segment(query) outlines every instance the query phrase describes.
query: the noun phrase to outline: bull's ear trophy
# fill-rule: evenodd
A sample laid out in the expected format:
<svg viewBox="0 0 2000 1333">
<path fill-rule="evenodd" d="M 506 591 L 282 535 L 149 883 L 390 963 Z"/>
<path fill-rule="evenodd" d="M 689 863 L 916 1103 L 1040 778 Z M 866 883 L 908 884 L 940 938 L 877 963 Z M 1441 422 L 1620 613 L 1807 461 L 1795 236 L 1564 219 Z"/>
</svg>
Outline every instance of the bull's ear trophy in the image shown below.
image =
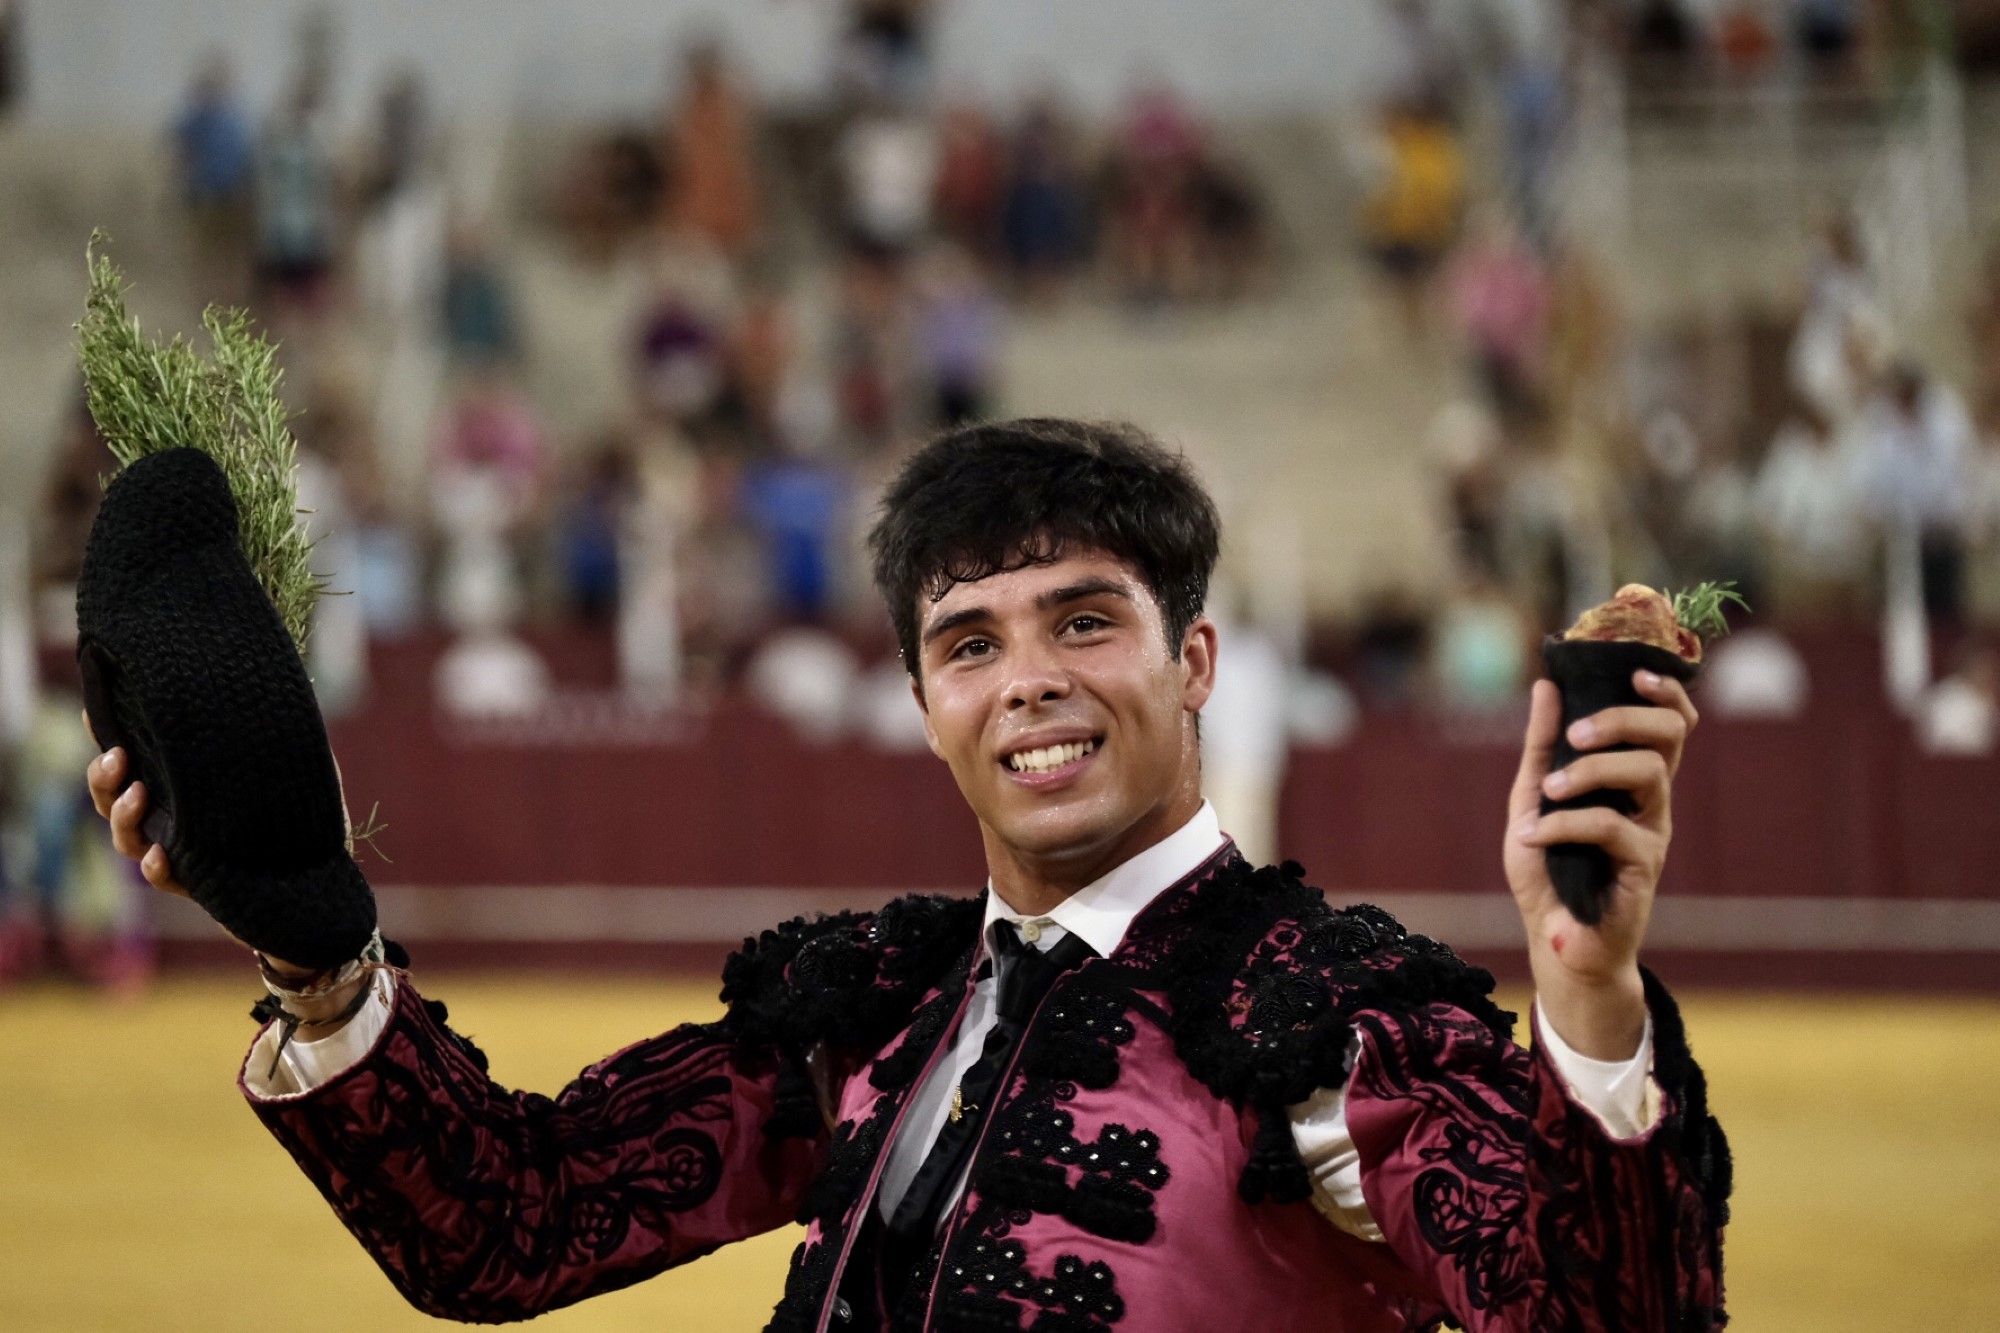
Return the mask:
<svg viewBox="0 0 2000 1333">
<path fill-rule="evenodd" d="M 1569 631 L 1543 640 L 1544 670 L 1560 689 L 1561 705 L 1560 728 L 1550 762 L 1551 771 L 1564 768 L 1580 757 L 1568 734 L 1571 723 L 1610 707 L 1650 705 L 1632 683 L 1641 668 L 1691 685 L 1700 671 L 1704 641 L 1728 633 L 1727 604 L 1750 608 L 1731 583 L 1704 583 L 1670 596 L 1638 583 L 1621 588 L 1613 599 L 1587 611 Z M 1555 844 L 1545 851 L 1548 873 L 1559 900 L 1581 923 L 1594 926 L 1602 921 L 1616 873 L 1610 854 L 1595 844 Z M 1637 809 L 1630 792 L 1603 787 L 1559 800 L 1542 796 L 1541 812 L 1605 806 L 1628 816 Z M 1633 749 L 1623 744 L 1608 749 Z"/>
<path fill-rule="evenodd" d="M 302 654 L 314 603 L 327 589 L 309 567 L 310 544 L 299 522 L 295 446 L 282 400 L 276 351 L 242 311 L 210 307 L 203 316 L 208 354 L 183 337 L 151 342 L 126 310 L 124 282 L 94 234 L 87 255 L 90 283 L 78 344 L 88 409 L 117 462 L 87 542 L 77 588 L 78 662 L 89 720 L 102 747 L 124 746 L 130 778 L 145 782 L 149 808 L 144 833 L 164 847 L 175 877 L 228 932 L 266 954 L 319 969 L 353 958 L 369 946 L 377 922 L 373 894 L 355 860 L 340 780 Z"/>
</svg>

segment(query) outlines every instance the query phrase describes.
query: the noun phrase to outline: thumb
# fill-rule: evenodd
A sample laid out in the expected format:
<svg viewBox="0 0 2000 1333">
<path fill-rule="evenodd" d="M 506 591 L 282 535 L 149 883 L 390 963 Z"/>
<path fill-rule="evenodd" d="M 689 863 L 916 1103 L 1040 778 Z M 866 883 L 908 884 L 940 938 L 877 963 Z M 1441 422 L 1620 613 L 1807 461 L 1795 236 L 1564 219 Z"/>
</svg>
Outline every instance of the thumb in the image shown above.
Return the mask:
<svg viewBox="0 0 2000 1333">
<path fill-rule="evenodd" d="M 1544 679 L 1535 681 L 1531 693 L 1530 710 L 1521 759 L 1509 801 L 1509 825 L 1539 811 L 1541 784 L 1549 771 L 1555 743 L 1559 733 L 1561 709 L 1558 687 L 1551 681 Z"/>
</svg>

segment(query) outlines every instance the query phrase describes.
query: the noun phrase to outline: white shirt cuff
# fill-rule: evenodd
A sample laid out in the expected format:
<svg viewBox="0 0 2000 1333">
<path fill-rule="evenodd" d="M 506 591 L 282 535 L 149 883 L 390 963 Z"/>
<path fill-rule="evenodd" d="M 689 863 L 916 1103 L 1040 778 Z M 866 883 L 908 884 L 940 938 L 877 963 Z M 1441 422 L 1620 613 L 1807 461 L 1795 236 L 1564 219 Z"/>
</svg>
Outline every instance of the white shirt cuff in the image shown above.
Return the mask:
<svg viewBox="0 0 2000 1333">
<path fill-rule="evenodd" d="M 1384 1235 L 1373 1219 L 1362 1192 L 1360 1156 L 1348 1128 L 1345 1107 L 1347 1089 L 1343 1087 L 1321 1089 L 1289 1108 L 1294 1140 L 1313 1184 L 1312 1204 L 1338 1229 L 1367 1241 L 1381 1241 Z M 1361 1036 L 1356 1032 L 1349 1046 L 1349 1066 L 1351 1070 L 1361 1048 Z"/>
<path fill-rule="evenodd" d="M 1651 1074 L 1652 1052 L 1652 1022 L 1649 1014 L 1637 1052 L 1627 1061 L 1605 1061 L 1582 1055 L 1571 1048 L 1541 1016 L 1538 1005 L 1534 1012 L 1535 1042 L 1548 1054 L 1572 1100 L 1596 1118 L 1609 1138 L 1628 1141 L 1650 1131 L 1658 1119 L 1661 1099 Z"/>
<path fill-rule="evenodd" d="M 242 1076 L 246 1090 L 264 1099 L 305 1094 L 321 1086 L 354 1065 L 370 1051 L 388 1023 L 392 1011 L 395 981 L 393 973 L 384 968 L 374 973 L 371 993 L 353 1017 L 337 1031 L 315 1040 L 298 1033 L 278 1051 L 284 1030 L 280 1024 L 267 1025 L 251 1048 Z"/>
</svg>

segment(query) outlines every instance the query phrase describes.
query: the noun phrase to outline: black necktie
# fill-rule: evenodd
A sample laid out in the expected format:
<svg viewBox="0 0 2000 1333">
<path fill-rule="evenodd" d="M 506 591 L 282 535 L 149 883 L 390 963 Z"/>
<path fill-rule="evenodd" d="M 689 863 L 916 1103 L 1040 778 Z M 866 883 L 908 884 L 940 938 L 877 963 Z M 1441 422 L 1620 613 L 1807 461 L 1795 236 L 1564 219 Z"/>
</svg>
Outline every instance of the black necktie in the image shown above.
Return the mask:
<svg viewBox="0 0 2000 1333">
<path fill-rule="evenodd" d="M 962 1172 L 1000 1090 L 999 1082 L 1037 1005 L 1057 978 L 1095 953 L 1088 944 L 1071 932 L 1046 952 L 1023 942 L 1012 922 L 996 923 L 995 938 L 999 980 L 998 1019 L 986 1038 L 980 1057 L 960 1082 L 954 1116 L 948 1119 L 887 1225 L 888 1252 L 908 1264 L 919 1262 L 929 1247 L 946 1200 Z"/>
</svg>

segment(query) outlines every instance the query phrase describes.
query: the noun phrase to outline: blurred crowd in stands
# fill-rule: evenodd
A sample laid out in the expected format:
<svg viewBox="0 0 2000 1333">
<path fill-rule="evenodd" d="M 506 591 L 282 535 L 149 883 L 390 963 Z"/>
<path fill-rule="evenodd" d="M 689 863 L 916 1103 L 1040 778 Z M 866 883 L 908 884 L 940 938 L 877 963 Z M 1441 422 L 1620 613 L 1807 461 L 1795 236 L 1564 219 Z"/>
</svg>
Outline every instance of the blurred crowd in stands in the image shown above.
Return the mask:
<svg viewBox="0 0 2000 1333">
<path fill-rule="evenodd" d="M 1974 379 L 1966 393 L 1894 335 L 1881 261 L 1846 208 L 1827 215 L 1790 310 L 1716 308 L 1689 322 L 1645 322 L 1627 314 L 1602 254 L 1565 222 L 1557 163 L 1590 67 L 1616 69 L 1628 89 L 1678 97 L 1649 111 L 1667 117 L 1694 104 L 1702 86 L 1756 75 L 1836 81 L 1858 106 L 1885 105 L 1934 39 L 1905 7 L 1861 4 L 1578 5 L 1565 42 L 1532 50 L 1510 43 L 1503 28 L 1445 22 L 1446 7 L 1408 0 L 1391 5 L 1397 44 L 1355 161 L 1366 190 L 1357 232 L 1380 277 L 1392 328 L 1418 349 L 1444 343 L 1462 359 L 1467 394 L 1440 407 L 1427 441 L 1455 544 L 1452 587 L 1431 603 L 1389 586 L 1345 638 L 1348 672 L 1369 708 L 1424 705 L 1469 713 L 1511 708 L 1539 668 L 1538 639 L 1610 591 L 1611 575 L 1673 590 L 1711 579 L 1735 582 L 1757 615 L 1716 649 L 1707 690 L 1726 712 L 1798 717 L 1810 691 L 1806 661 L 1787 636 L 1844 626 L 1882 629 L 1893 650 L 1932 629 L 1957 646 L 1946 671 L 1918 662 L 1906 707 L 1932 750 L 1981 753 L 1995 749 L 1998 659 L 1985 643 L 2000 624 L 2000 247 L 1969 307 Z M 1479 129 L 1503 150 L 1497 171 L 1478 171 L 1471 161 Z"/>
<path fill-rule="evenodd" d="M 204 60 L 168 130 L 188 259 L 207 298 L 249 304 L 282 344 L 296 406 L 302 501 L 333 587 L 312 630 L 311 668 L 332 717 L 367 707 L 371 645 L 434 640 L 433 700 L 444 714 L 477 718 L 532 715 L 561 688 L 536 638 L 552 624 L 598 638 L 615 658 L 622 707 L 667 711 L 742 691 L 816 738 L 857 733 L 889 747 L 922 747 L 906 684 L 857 558 L 869 498 L 903 446 L 938 429 L 1015 410 L 1001 371 L 1010 316 L 1081 300 L 1115 304 L 1140 321 L 1182 306 L 1260 298 L 1282 262 L 1264 188 L 1242 158 L 1167 84 L 1142 83 L 1111 117 L 1083 117 L 1051 94 L 997 107 L 937 86 L 926 0 L 852 0 L 825 101 L 810 114 L 760 105 L 721 45 L 697 41 L 674 53 L 655 117 L 576 132 L 521 208 L 466 187 L 467 154 L 413 75 L 391 80 L 359 128 L 331 123 L 338 33 L 312 10 L 275 106 L 249 106 L 225 56 Z M 1563 225 L 1558 166 L 1585 51 L 1607 57 L 1635 92 L 1794 73 L 1866 95 L 1907 77 L 1925 44 L 1924 5 L 1865 0 L 1569 0 L 1565 41 L 1527 43 L 1501 24 L 1447 23 L 1427 0 L 1381 0 L 1393 41 L 1367 130 L 1350 141 L 1361 205 L 1352 225 L 1385 294 L 1378 334 L 1461 362 L 1466 393 L 1437 412 L 1426 447 L 1452 535 L 1454 574 L 1436 597 L 1388 586 L 1349 623 L 1301 637 L 1320 675 L 1298 674 L 1270 635 L 1241 634 L 1236 703 L 1265 723 L 1221 728 L 1214 782 L 1251 790 L 1269 833 L 1287 736 L 1337 741 L 1361 710 L 1511 716 L 1537 669 L 1538 638 L 1625 579 L 1669 587 L 1734 579 L 1758 614 L 1708 665 L 1710 695 L 1744 715 L 1798 716 L 1809 684 L 1788 632 L 1826 624 L 1877 624 L 1904 602 L 1949 631 L 2000 626 L 2000 251 L 1970 311 L 1976 377 L 1962 389 L 1892 337 L 1875 258 L 1846 214 L 1829 217 L 1793 314 L 1775 326 L 1725 314 L 1693 327 L 1647 327 L 1627 317 L 1602 259 Z M 18 832 L 0 852 L 0 982 L 44 956 L 57 888 L 82 884 L 105 903 L 71 962 L 116 986 L 145 971 L 129 870 L 101 846 L 75 778 L 89 756 L 66 685 L 74 578 L 109 458 L 77 396 L 37 514 L 32 573 L 47 690 L 8 771 Z M 573 285 L 643 273 L 610 398 L 589 425 L 557 427 L 535 387 L 562 382 L 575 351 L 532 345 L 549 264 Z M 1974 632 L 1915 712 L 1924 744 L 1943 753 L 1992 752 L 2000 725 L 2000 665 Z M 384 436 L 415 410 L 424 462 L 409 468 Z M 1497 168 L 1478 163 L 1470 129 L 1483 117 L 1501 151 Z"/>
</svg>

